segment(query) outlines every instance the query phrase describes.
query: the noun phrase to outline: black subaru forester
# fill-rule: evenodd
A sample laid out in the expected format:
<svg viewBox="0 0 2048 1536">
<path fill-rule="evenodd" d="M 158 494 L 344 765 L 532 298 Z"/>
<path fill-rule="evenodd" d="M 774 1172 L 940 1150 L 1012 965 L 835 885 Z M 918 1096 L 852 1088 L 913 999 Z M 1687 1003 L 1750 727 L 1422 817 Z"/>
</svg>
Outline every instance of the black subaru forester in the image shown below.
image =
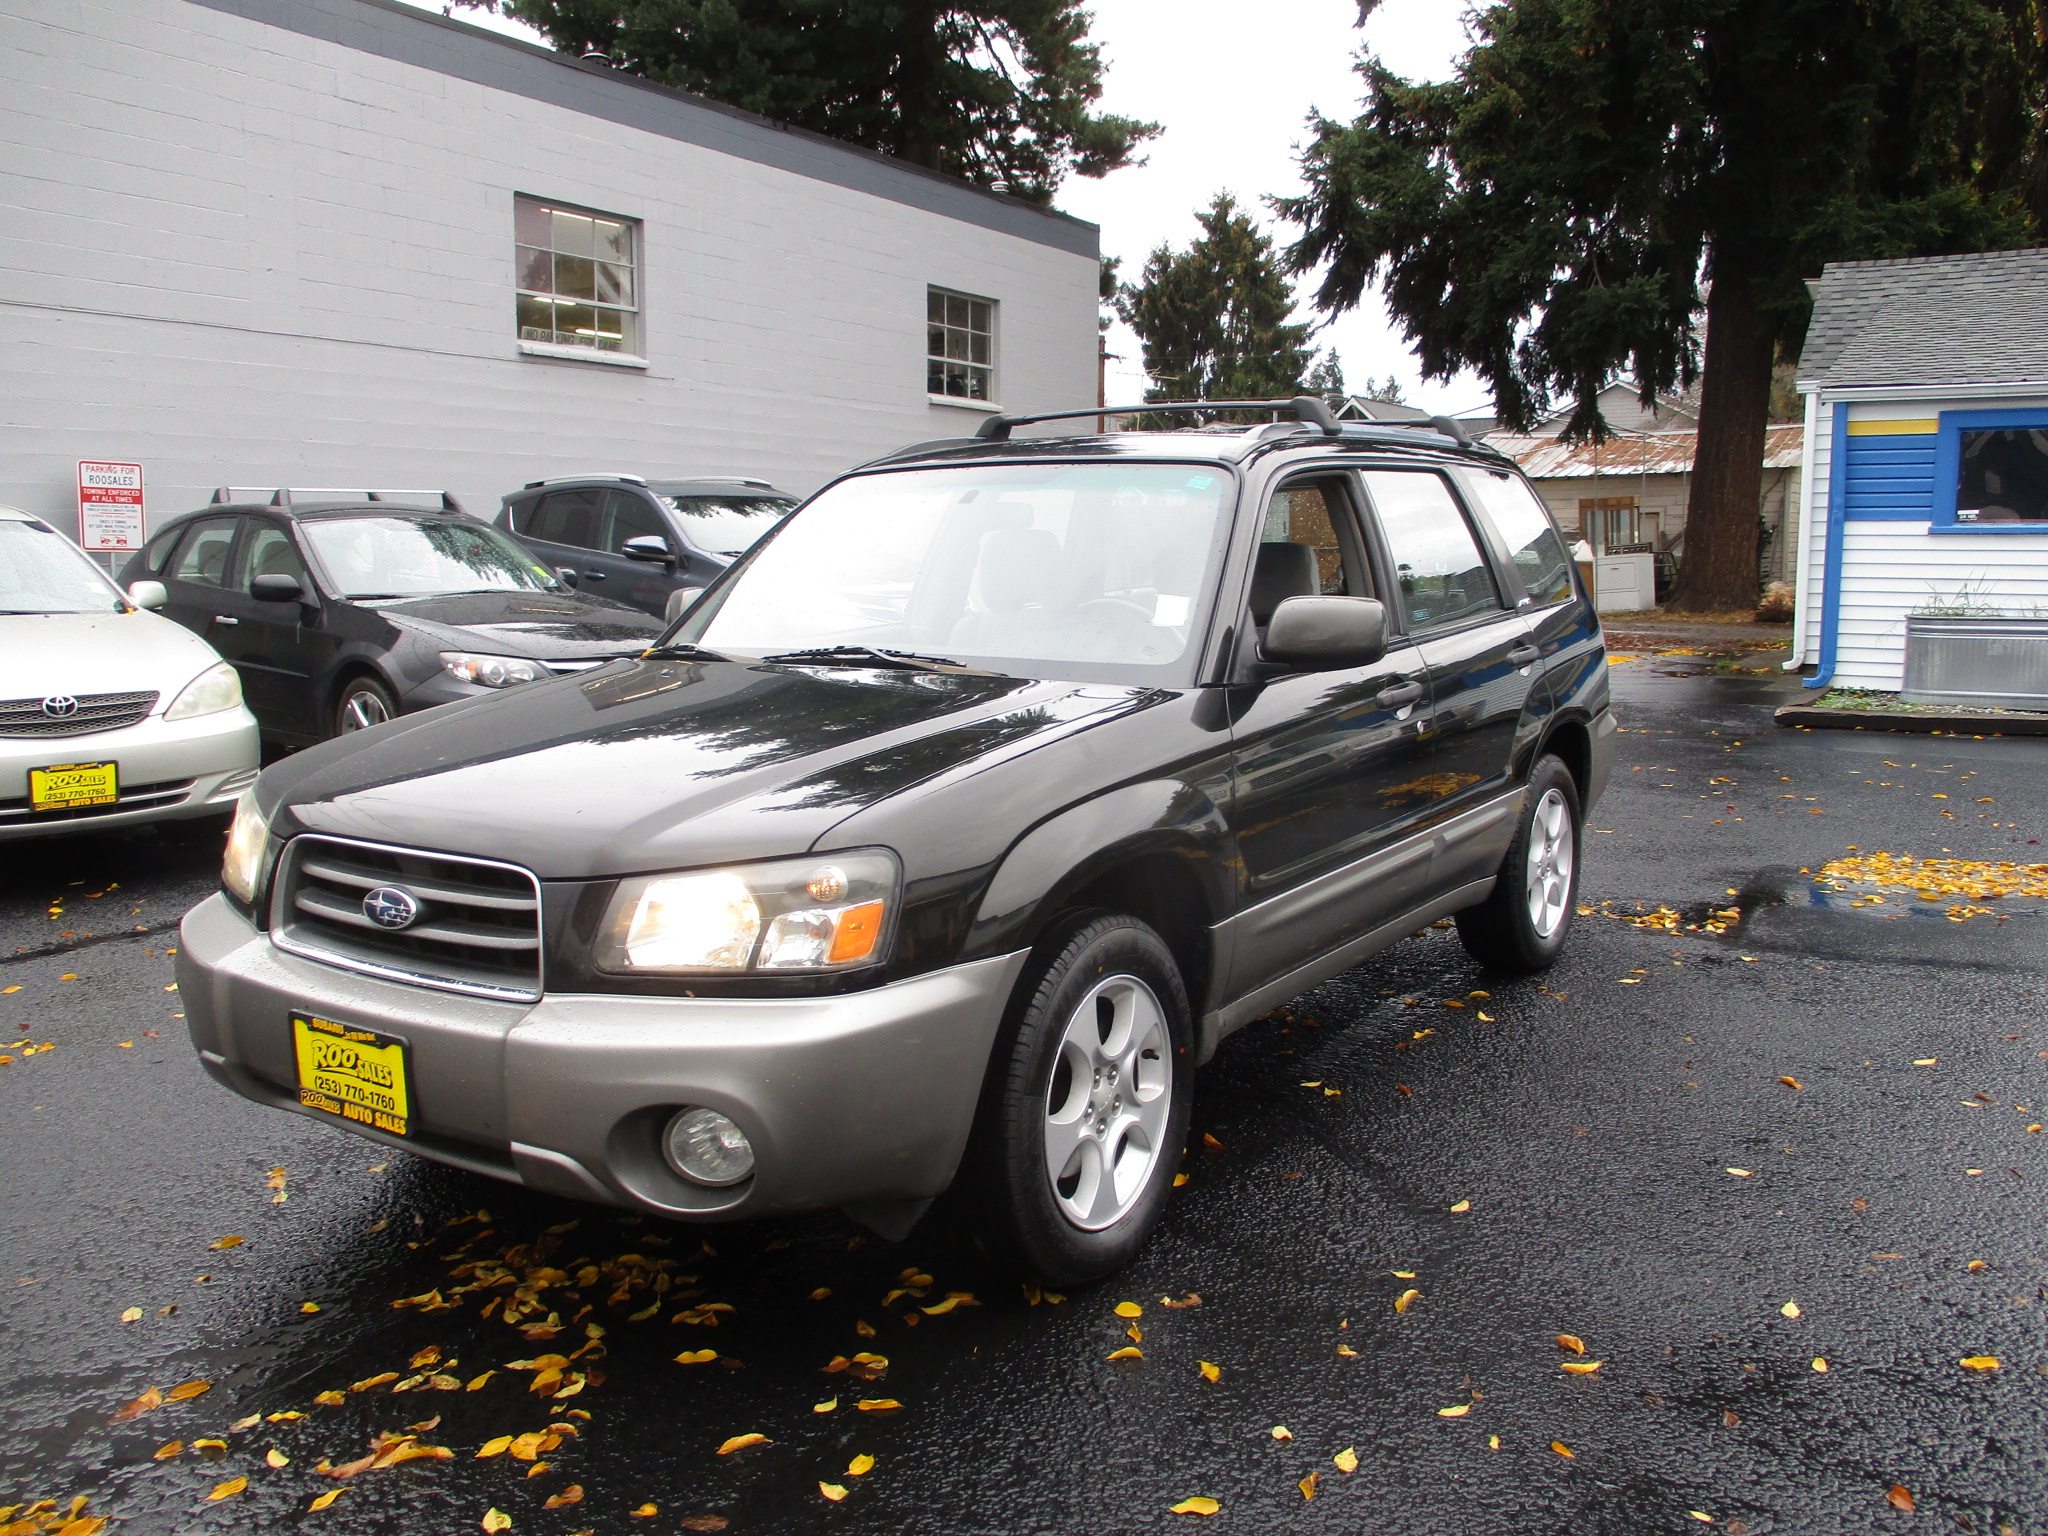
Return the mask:
<svg viewBox="0 0 2048 1536">
<path fill-rule="evenodd" d="M 374 728 L 274 765 L 238 807 L 220 893 L 187 916 L 177 963 L 193 1040 L 212 1075 L 257 1102 L 334 1119 L 366 1138 L 536 1188 L 695 1221 L 835 1206 L 898 1236 L 956 1179 L 993 1240 L 1029 1273 L 1073 1283 L 1124 1265 L 1162 1214 L 1181 1155 L 1195 1070 L 1235 1028 L 1447 914 L 1474 955 L 1498 968 L 1538 969 L 1556 958 L 1573 921 L 1580 820 L 1607 780 L 1614 736 L 1601 629 L 1544 506 L 1510 462 L 1446 424 L 1341 426 L 1312 398 L 1289 421 L 1012 440 L 1017 418 L 991 418 L 978 438 L 919 445 L 837 479 L 732 566 L 645 655 Z"/>
</svg>

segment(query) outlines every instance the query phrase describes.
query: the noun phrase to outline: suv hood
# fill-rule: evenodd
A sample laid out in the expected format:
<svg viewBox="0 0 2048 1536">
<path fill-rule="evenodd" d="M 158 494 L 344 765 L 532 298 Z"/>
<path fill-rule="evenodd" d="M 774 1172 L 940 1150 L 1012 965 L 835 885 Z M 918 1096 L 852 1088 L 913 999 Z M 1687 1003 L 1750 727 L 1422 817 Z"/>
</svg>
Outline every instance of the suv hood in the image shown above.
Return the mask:
<svg viewBox="0 0 2048 1536">
<path fill-rule="evenodd" d="M 839 821 L 914 784 L 1061 735 L 1144 695 L 1142 690 L 996 676 L 709 661 L 635 660 L 412 716 L 296 754 L 266 772 L 259 792 L 280 833 L 303 830 L 516 862 L 549 879 L 585 879 L 801 853 Z"/>
<path fill-rule="evenodd" d="M 167 707 L 184 686 L 221 658 L 211 645 L 179 624 L 145 609 L 122 613 L 0 615 L 0 655 L 6 658 L 6 677 L 0 691 L 10 698 L 155 690 L 160 693 L 159 708 Z"/>
<path fill-rule="evenodd" d="M 646 648 L 665 628 L 663 621 L 634 609 L 585 595 L 529 592 L 493 592 L 362 604 L 396 624 L 417 631 L 444 648 L 540 659 L 607 659 Z"/>
</svg>

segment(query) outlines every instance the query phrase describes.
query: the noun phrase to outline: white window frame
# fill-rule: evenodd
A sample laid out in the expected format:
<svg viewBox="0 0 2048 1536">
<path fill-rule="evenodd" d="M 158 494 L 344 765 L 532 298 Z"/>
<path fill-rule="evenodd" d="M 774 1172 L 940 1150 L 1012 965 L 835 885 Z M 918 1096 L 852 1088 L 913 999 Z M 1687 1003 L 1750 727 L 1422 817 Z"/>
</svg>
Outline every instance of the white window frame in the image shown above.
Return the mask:
<svg viewBox="0 0 2048 1536">
<path fill-rule="evenodd" d="M 992 413 L 998 412 L 1000 302 L 992 297 L 967 293 L 938 284 L 927 284 L 926 345 L 925 354 L 928 402 L 935 405 Z M 978 397 L 931 389 L 933 365 L 964 368 L 970 375 L 979 372 L 985 380 L 985 395 Z M 974 326 L 971 310 L 966 325 L 933 316 L 933 300 L 941 300 L 948 308 L 957 303 L 986 306 L 987 330 Z M 964 358 L 947 356 L 955 336 L 968 338 L 970 355 Z M 986 336 L 986 362 L 977 362 L 971 357 L 973 336 Z M 942 333 L 935 351 L 932 332 L 936 329 Z"/>
<path fill-rule="evenodd" d="M 640 368 L 648 366 L 644 351 L 644 243 L 642 222 L 624 215 L 537 195 L 520 193 L 515 194 L 515 335 L 518 352 L 524 356 Z M 600 260 L 594 246 L 591 255 L 562 249 L 552 238 L 543 246 L 521 237 L 528 210 L 595 221 L 620 228 L 628 247 L 623 261 L 603 262 L 603 266 L 623 268 L 627 290 L 622 300 L 598 300 L 594 283 L 591 297 L 561 292 L 552 264 L 554 259 L 589 260 L 595 269 Z M 622 316 L 620 345 L 613 347 L 561 342 L 559 329 L 550 326 L 548 339 L 528 338 L 520 311 L 530 299 L 557 304 L 587 304 L 600 315 Z M 542 252 L 551 259 L 548 287 L 529 284 L 531 259 Z"/>
</svg>

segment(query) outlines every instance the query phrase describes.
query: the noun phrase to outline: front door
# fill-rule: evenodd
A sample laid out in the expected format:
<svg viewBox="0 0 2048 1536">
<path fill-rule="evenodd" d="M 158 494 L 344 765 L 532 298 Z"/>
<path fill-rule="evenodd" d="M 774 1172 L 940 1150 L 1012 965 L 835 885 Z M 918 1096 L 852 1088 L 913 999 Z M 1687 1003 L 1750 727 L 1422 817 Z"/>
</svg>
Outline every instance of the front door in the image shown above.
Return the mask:
<svg viewBox="0 0 2048 1536">
<path fill-rule="evenodd" d="M 1428 470 L 1367 470 L 1361 476 L 1398 586 L 1405 627 L 1418 644 L 1429 675 L 1428 728 L 1435 744 L 1427 818 L 1433 826 L 1470 812 L 1487 820 L 1481 808 L 1499 800 L 1512 788 L 1515 751 L 1522 722 L 1541 706 L 1539 660 L 1528 622 L 1507 598 L 1474 527 L 1445 477 Z M 1492 825 L 1449 838 L 1433 882 L 1446 887 L 1484 878 L 1497 866 L 1503 845 L 1495 833 L 1512 822 L 1505 813 Z"/>
<path fill-rule="evenodd" d="M 1431 749 L 1424 735 L 1428 677 L 1419 647 L 1396 635 L 1385 658 L 1366 667 L 1282 675 L 1240 690 L 1233 710 L 1234 770 L 1231 816 L 1243 865 L 1242 914 L 1234 923 L 1233 991 L 1244 992 L 1374 928 L 1420 898 L 1429 858 L 1428 840 L 1411 837 L 1430 803 Z M 1274 493 L 1265 514 L 1248 619 L 1260 633 L 1280 600 L 1299 595 L 1382 597 L 1373 579 L 1350 475 L 1335 473 L 1287 483 Z"/>
<path fill-rule="evenodd" d="M 161 573 L 168 595 L 163 613 L 218 646 L 222 634 L 234 626 L 218 624 L 225 594 L 230 590 L 234 550 L 240 519 L 232 515 L 205 518 L 187 525 L 177 547 Z"/>
<path fill-rule="evenodd" d="M 249 707 L 267 733 L 318 740 L 326 735 L 325 701 L 316 695 L 317 680 L 326 674 L 328 654 L 335 644 L 324 627 L 314 587 L 287 529 L 266 519 L 250 518 L 235 563 L 232 586 L 221 594 L 215 633 L 208 637 L 239 672 Z M 307 602 L 258 601 L 249 592 L 255 576 L 286 575 L 299 582 Z"/>
</svg>

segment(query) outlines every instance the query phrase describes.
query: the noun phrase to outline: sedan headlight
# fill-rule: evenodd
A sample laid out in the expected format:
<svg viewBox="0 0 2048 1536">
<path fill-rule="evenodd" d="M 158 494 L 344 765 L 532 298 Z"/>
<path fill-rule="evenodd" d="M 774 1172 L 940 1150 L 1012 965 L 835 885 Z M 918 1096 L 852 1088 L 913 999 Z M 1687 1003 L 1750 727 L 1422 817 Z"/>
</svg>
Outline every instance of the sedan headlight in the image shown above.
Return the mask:
<svg viewBox="0 0 2048 1536">
<path fill-rule="evenodd" d="M 223 859 L 222 882 L 226 889 L 244 903 L 253 904 L 262 881 L 269 838 L 267 822 L 257 807 L 255 790 L 243 792 L 237 801 Z"/>
<path fill-rule="evenodd" d="M 441 652 L 441 660 L 445 671 L 461 680 L 489 688 L 502 688 L 541 680 L 551 675 L 542 664 L 531 659 L 459 652 Z"/>
<path fill-rule="evenodd" d="M 207 715 L 235 708 L 242 702 L 242 690 L 238 675 L 230 663 L 218 662 L 203 672 L 183 689 L 165 712 L 165 720 L 172 721 Z"/>
<path fill-rule="evenodd" d="M 601 931 L 595 963 L 600 970 L 626 974 L 676 974 L 842 971 L 876 963 L 885 956 L 902 880 L 895 856 L 884 850 L 865 850 L 621 881 Z"/>
</svg>

